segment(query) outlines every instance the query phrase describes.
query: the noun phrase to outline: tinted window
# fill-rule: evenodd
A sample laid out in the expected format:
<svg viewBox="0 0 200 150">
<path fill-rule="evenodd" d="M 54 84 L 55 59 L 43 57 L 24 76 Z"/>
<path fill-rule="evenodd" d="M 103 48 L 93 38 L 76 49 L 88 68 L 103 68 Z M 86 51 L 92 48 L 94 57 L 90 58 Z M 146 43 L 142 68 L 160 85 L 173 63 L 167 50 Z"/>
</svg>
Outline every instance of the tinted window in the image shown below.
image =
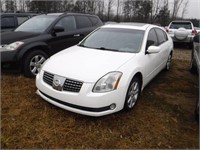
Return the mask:
<svg viewBox="0 0 200 150">
<path fill-rule="evenodd" d="M 86 16 L 76 16 L 77 22 L 77 27 L 80 28 L 85 28 L 92 27 L 92 23 L 88 17 Z"/>
<path fill-rule="evenodd" d="M 76 29 L 76 25 L 75 18 L 72 16 L 68 16 L 63 18 L 56 24 L 56 26 L 60 26 L 63 27 L 65 32 L 70 31 L 72 31 Z"/>
<path fill-rule="evenodd" d="M 1 18 L 1 27 L 4 28 L 8 28 L 11 27 L 9 28 L 15 27 L 15 24 L 14 17 L 5 17 Z"/>
<path fill-rule="evenodd" d="M 28 16 L 19 16 L 17 17 L 18 25 L 20 25 L 21 24 L 29 18 Z"/>
<path fill-rule="evenodd" d="M 154 29 L 151 29 L 148 36 L 146 48 L 147 50 L 149 46 L 153 45 L 154 46 L 158 46 L 158 42 L 156 34 Z"/>
<path fill-rule="evenodd" d="M 172 22 L 170 26 L 171 29 L 176 29 L 183 28 L 188 29 L 192 29 L 192 26 L 190 22 Z"/>
<path fill-rule="evenodd" d="M 167 42 L 166 35 L 161 29 L 155 29 L 158 37 L 159 43 L 159 45 L 165 42 L 166 40 Z"/>
<path fill-rule="evenodd" d="M 95 17 L 89 17 L 89 18 L 91 21 L 93 25 L 94 26 L 98 25 L 98 19 Z"/>
<path fill-rule="evenodd" d="M 90 48 L 105 50 L 117 51 L 121 52 L 125 52 L 136 53 L 140 51 L 140 48 L 143 40 L 144 32 L 144 31 L 129 29 L 108 28 L 107 28 L 101 28 L 92 34 L 80 44 L 80 45 Z"/>
</svg>

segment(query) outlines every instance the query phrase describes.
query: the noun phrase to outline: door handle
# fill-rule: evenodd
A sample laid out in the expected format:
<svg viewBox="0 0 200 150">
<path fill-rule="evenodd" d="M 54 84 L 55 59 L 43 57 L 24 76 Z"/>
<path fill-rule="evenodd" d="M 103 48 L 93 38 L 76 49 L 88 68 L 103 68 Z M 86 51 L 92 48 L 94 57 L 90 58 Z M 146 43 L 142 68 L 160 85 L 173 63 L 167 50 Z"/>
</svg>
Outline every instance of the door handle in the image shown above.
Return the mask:
<svg viewBox="0 0 200 150">
<path fill-rule="evenodd" d="M 74 37 L 80 37 L 80 34 L 75 34 Z"/>
</svg>

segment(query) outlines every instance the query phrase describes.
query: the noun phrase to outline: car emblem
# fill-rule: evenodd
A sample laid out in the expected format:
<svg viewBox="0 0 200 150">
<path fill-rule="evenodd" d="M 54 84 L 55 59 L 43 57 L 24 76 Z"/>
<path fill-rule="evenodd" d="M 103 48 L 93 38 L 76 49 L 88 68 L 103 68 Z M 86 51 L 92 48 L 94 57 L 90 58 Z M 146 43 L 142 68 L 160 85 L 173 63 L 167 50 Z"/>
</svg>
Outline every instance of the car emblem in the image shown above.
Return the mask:
<svg viewBox="0 0 200 150">
<path fill-rule="evenodd" d="M 55 79 L 54 78 L 52 87 L 56 90 L 61 91 L 62 89 L 61 81 L 59 79 Z"/>
</svg>

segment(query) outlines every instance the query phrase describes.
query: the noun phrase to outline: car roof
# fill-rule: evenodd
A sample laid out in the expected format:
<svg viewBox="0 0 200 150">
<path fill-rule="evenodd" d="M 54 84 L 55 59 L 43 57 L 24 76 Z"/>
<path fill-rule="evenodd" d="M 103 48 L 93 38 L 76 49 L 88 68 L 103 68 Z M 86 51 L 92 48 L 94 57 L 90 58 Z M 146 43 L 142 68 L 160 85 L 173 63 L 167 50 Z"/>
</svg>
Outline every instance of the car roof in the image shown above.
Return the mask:
<svg viewBox="0 0 200 150">
<path fill-rule="evenodd" d="M 107 24 L 101 27 L 104 28 L 120 28 L 131 29 L 146 30 L 147 28 L 152 26 L 153 27 L 158 27 L 158 26 L 150 24 L 144 23 L 140 23 L 133 22 L 129 23 L 119 23 L 111 24 Z"/>
<path fill-rule="evenodd" d="M 88 14 L 78 13 L 65 12 L 63 13 L 49 13 L 45 15 L 53 15 L 57 16 L 66 15 L 78 15 L 91 16 L 97 16 L 95 15 Z"/>
<path fill-rule="evenodd" d="M 191 23 L 193 22 L 186 20 L 175 20 L 171 22 L 175 23 L 173 22 L 183 23 L 181 22 L 185 23 L 183 22 Z"/>
<path fill-rule="evenodd" d="M 13 15 L 17 16 L 28 15 L 38 15 L 35 13 L 1 13 L 2 16 L 11 15 L 15 16 Z"/>
</svg>

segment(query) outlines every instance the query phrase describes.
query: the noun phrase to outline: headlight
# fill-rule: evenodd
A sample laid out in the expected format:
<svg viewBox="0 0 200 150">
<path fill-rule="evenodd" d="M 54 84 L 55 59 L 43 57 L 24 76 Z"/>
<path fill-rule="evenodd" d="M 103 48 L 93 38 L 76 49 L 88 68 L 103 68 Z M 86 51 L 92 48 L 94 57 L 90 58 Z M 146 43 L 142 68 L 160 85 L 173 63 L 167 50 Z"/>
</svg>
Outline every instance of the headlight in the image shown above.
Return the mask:
<svg viewBox="0 0 200 150">
<path fill-rule="evenodd" d="M 8 50 L 12 50 L 10 51 L 15 50 L 18 48 L 25 43 L 23 42 L 18 41 L 13 43 L 12 43 L 6 46 L 7 51 Z"/>
<path fill-rule="evenodd" d="M 121 78 L 122 74 L 121 72 L 111 72 L 107 74 L 98 80 L 93 89 L 93 92 L 99 93 L 112 91 L 113 90 L 117 89 L 117 87 Z"/>
</svg>

